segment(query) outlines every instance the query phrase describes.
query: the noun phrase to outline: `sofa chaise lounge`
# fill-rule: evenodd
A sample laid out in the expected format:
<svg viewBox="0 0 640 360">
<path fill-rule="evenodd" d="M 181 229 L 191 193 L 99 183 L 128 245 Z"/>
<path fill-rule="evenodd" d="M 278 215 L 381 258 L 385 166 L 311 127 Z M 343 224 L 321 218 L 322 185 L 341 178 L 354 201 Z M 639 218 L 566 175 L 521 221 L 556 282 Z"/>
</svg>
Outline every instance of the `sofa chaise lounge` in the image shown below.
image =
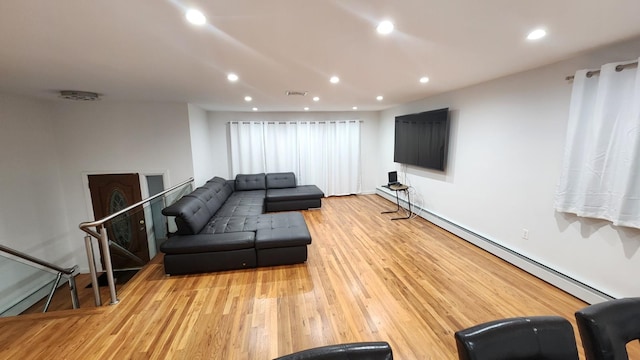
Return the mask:
<svg viewBox="0 0 640 360">
<path fill-rule="evenodd" d="M 302 214 L 298 212 L 265 213 L 265 211 L 298 210 L 321 206 L 321 199 L 324 195 L 315 185 L 297 186 L 294 173 L 237 175 L 235 180 L 228 180 L 218 177 L 212 178 L 203 185 L 162 210 L 163 215 L 175 217 L 177 229 L 159 248 L 164 254 L 165 273 L 173 275 L 301 263 L 307 260 L 307 245 L 311 243 L 311 237 Z"/>
</svg>

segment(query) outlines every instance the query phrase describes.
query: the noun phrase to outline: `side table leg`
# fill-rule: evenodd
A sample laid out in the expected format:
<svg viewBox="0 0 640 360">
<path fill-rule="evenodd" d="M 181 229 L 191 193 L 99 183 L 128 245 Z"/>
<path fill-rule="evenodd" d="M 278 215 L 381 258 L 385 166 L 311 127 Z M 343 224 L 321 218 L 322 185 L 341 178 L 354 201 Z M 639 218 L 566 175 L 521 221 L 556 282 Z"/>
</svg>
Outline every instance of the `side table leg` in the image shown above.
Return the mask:
<svg viewBox="0 0 640 360">
<path fill-rule="evenodd" d="M 399 217 L 393 218 L 390 220 L 399 220 L 410 219 L 412 215 L 411 204 L 409 191 L 407 190 L 403 190 L 406 191 L 408 202 L 408 209 L 407 216 L 405 217 Z M 398 207 L 400 207 L 399 204 L 399 199 L 398 202 Z M 396 192 L 396 197 L 397 195 L 397 190 Z"/>
<path fill-rule="evenodd" d="M 396 210 L 392 210 L 386 211 L 381 212 L 381 214 L 394 213 L 396 213 L 400 211 L 399 199 L 398 195 L 398 191 L 397 190 L 395 191 L 396 195 L 397 208 Z"/>
</svg>

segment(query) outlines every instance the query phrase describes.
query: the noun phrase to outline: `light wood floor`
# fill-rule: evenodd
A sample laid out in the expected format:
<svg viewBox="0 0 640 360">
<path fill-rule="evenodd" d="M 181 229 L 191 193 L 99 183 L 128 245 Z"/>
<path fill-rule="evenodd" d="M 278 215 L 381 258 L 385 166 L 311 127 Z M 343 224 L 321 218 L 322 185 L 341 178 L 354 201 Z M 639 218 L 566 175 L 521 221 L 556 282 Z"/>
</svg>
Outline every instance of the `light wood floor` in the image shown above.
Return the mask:
<svg viewBox="0 0 640 360">
<path fill-rule="evenodd" d="M 574 312 L 587 304 L 477 248 L 420 218 L 404 221 L 389 221 L 392 215 L 379 213 L 394 205 L 375 195 L 324 198 L 322 209 L 303 212 L 313 238 L 307 264 L 194 275 L 165 277 L 162 269 L 161 256 L 157 258 L 119 291 L 120 303 L 116 305 L 24 315 L 0 320 L 0 359 L 41 359 L 45 358 L 86 359 L 269 359 L 303 349 L 330 344 L 361 341 L 388 341 L 391 345 L 396 359 L 457 359 L 453 334 L 456 330 L 499 318 L 534 315 L 560 315 L 572 321 Z"/>
</svg>

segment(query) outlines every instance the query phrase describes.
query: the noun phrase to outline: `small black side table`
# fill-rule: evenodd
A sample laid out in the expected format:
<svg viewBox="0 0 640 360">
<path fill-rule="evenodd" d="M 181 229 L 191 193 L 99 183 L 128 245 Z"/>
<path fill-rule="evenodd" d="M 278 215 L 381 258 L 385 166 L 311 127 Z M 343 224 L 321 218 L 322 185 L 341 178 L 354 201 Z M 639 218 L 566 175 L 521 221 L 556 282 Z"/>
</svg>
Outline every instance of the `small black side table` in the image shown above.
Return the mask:
<svg viewBox="0 0 640 360">
<path fill-rule="evenodd" d="M 398 217 L 390 219 L 392 220 L 399 220 L 408 219 L 412 216 L 410 196 L 408 189 L 409 189 L 409 186 L 401 184 L 396 184 L 394 185 L 384 185 L 382 186 L 388 188 L 391 190 L 395 191 L 396 195 L 397 209 L 395 210 L 383 211 L 382 214 L 392 213 L 396 213 L 400 211 L 401 207 L 400 206 L 398 192 L 403 191 L 406 193 L 408 202 L 408 213 L 406 217 Z"/>
</svg>

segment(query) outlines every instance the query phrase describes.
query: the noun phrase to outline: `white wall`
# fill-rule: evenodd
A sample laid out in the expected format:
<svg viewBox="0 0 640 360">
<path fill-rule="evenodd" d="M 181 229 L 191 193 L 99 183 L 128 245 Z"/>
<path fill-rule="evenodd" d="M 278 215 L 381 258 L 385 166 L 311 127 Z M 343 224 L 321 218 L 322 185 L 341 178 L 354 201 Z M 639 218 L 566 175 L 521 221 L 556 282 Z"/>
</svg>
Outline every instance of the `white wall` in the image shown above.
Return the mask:
<svg viewBox="0 0 640 360">
<path fill-rule="evenodd" d="M 411 167 L 407 167 L 407 182 L 414 187 L 425 208 L 504 246 L 614 297 L 640 296 L 640 282 L 632 280 L 634 275 L 640 273 L 640 230 L 615 227 L 604 221 L 592 220 L 555 212 L 553 202 L 556 183 L 559 176 L 565 141 L 571 86 L 564 78 L 583 68 L 598 68 L 606 62 L 632 60 L 639 56 L 640 38 L 630 42 L 610 46 L 563 62 L 404 105 L 382 112 L 380 128 L 381 162 L 388 168 L 402 169 L 401 165 L 393 163 L 394 116 L 446 107 L 450 108 L 452 121 L 448 167 L 445 173 Z M 376 176 L 380 183 L 386 178 L 386 172 L 380 171 Z M 521 238 L 523 229 L 529 229 L 529 241 Z"/>
<path fill-rule="evenodd" d="M 56 145 L 61 159 L 59 163 L 67 213 L 66 226 L 71 230 L 67 236 L 72 245 L 72 251 L 83 272 L 88 270 L 82 232 L 78 228 L 79 223 L 94 220 L 86 178 L 86 174 L 135 172 L 146 174 L 164 174 L 166 188 L 194 176 L 191 148 L 188 109 L 187 104 L 173 103 L 136 103 L 100 101 L 96 102 L 68 102 L 56 101 L 53 108 Z"/>
<path fill-rule="evenodd" d="M 69 267 L 75 264 L 69 239 L 69 228 L 59 167 L 60 159 L 55 149 L 55 143 L 53 135 L 53 124 L 48 103 L 0 93 L 0 243 L 14 249 L 63 267 Z M 4 261 L 5 254 L 0 252 L 0 312 L 31 289 L 36 289 L 45 282 L 51 280 L 51 276 L 42 277 L 40 271 L 33 273 L 27 270 L 31 267 L 18 265 L 15 261 Z"/>
<path fill-rule="evenodd" d="M 203 184 L 209 179 L 216 175 L 214 165 L 216 158 L 213 152 L 208 119 L 206 111 L 195 105 L 189 104 L 188 107 L 190 135 L 195 186 L 199 186 Z"/>
<path fill-rule="evenodd" d="M 231 175 L 230 159 L 227 123 L 233 121 L 317 121 L 358 120 L 362 121 L 361 128 L 362 177 L 363 181 L 362 188 L 364 193 L 372 193 L 380 183 L 376 181 L 376 175 L 379 171 L 378 146 L 379 116 L 378 112 L 289 112 L 279 113 L 231 112 L 209 112 L 210 128 L 213 148 L 217 161 L 215 167 L 216 175 L 229 179 Z"/>
<path fill-rule="evenodd" d="M 68 229 L 59 165 L 60 160 L 55 148 L 53 133 L 54 128 L 48 103 L 44 102 L 0 94 L 0 172 L 0 205 L 0 242 L 16 249 L 60 265 L 71 266 L 74 258 L 69 256 Z"/>
</svg>

